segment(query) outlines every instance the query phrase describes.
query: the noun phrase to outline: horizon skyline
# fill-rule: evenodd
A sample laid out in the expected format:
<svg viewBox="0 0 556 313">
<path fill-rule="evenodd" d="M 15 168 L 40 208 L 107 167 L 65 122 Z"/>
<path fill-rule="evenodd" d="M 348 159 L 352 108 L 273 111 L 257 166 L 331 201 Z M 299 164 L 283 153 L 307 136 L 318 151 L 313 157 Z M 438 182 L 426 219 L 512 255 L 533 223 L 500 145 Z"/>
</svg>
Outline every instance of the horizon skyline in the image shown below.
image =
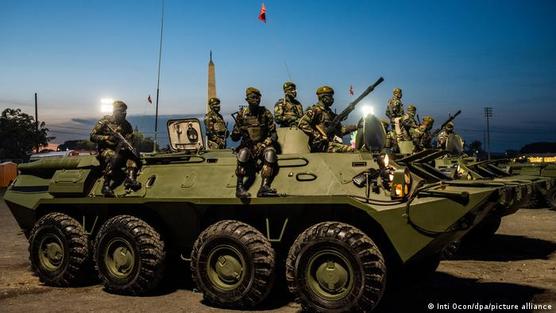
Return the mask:
<svg viewBox="0 0 556 313">
<path fill-rule="evenodd" d="M 494 107 L 494 116 L 491 122 L 492 150 L 516 149 L 529 141 L 556 141 L 556 126 L 551 122 L 556 113 L 556 96 L 553 91 L 556 80 L 556 30 L 553 22 L 556 2 L 539 1 L 532 5 L 516 1 L 503 2 L 473 1 L 421 2 L 399 1 L 395 3 L 318 1 L 319 14 L 314 14 L 315 1 L 266 1 L 267 25 L 257 19 L 260 1 L 235 2 L 215 1 L 210 6 L 201 1 L 183 2 L 167 0 L 161 82 L 160 115 L 187 115 L 203 113 L 206 106 L 206 82 L 209 51 L 213 50 L 218 90 L 224 112 L 233 112 L 238 105 L 244 104 L 244 89 L 252 85 L 263 91 L 262 104 L 271 109 L 282 93 L 281 85 L 286 80 L 293 80 L 298 86 L 299 99 L 306 108 L 316 102 L 314 91 L 319 85 L 328 84 L 336 90 L 335 108 L 339 112 L 378 76 L 384 76 L 385 82 L 364 101 L 382 118 L 393 87 L 403 88 L 405 105 L 416 104 L 420 116 L 431 114 L 437 125 L 460 108 L 463 112 L 456 120 L 456 127 L 467 141 L 483 140 L 484 125 L 483 106 Z M 37 91 L 39 99 L 39 119 L 46 122 L 62 138 L 64 126 L 72 127 L 71 118 L 101 118 L 98 108 L 102 98 L 123 99 L 129 106 L 129 116 L 154 114 L 154 104 L 148 104 L 147 96 L 155 97 L 156 69 L 160 23 L 160 1 L 152 0 L 137 4 L 132 1 L 111 2 L 106 0 L 94 2 L 61 0 L 49 5 L 35 0 L 8 4 L 0 14 L 0 39 L 7 48 L 0 50 L 0 109 L 17 106 L 33 116 L 33 95 Z M 353 84 L 355 96 L 349 96 L 348 91 Z"/>
</svg>

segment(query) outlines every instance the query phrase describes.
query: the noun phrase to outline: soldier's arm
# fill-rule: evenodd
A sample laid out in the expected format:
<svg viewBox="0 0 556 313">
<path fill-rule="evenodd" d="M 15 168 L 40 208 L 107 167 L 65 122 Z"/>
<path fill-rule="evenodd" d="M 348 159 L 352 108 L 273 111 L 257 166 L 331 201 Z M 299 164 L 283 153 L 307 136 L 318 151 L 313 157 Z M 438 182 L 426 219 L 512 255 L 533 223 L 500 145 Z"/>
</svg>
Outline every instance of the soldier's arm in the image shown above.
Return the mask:
<svg viewBox="0 0 556 313">
<path fill-rule="evenodd" d="M 103 120 L 99 120 L 91 132 L 90 137 L 90 141 L 97 143 L 108 140 L 110 136 L 106 133 L 105 128 L 105 121 Z"/>
<path fill-rule="evenodd" d="M 297 103 L 295 106 L 296 110 L 296 114 L 298 119 L 302 117 L 303 115 L 303 107 L 301 103 Z"/>
<path fill-rule="evenodd" d="M 298 128 L 300 129 L 309 136 L 312 136 L 313 138 L 317 138 L 321 136 L 319 132 L 312 126 L 316 117 L 316 113 L 314 109 L 310 108 L 305 113 L 300 119 L 298 124 Z"/>
<path fill-rule="evenodd" d="M 126 121 L 125 122 L 122 128 L 122 136 L 127 140 L 131 142 L 133 141 L 134 135 L 133 129 L 130 123 Z"/>
<path fill-rule="evenodd" d="M 236 120 L 231 134 L 230 137 L 234 142 L 236 142 L 241 139 L 242 135 L 240 127 L 241 127 L 240 123 L 241 123 L 242 116 L 241 112 L 237 115 Z"/>
<path fill-rule="evenodd" d="M 274 115 L 276 122 L 281 124 L 281 123 L 285 122 L 285 118 L 283 114 L 283 109 L 282 105 L 283 101 L 281 98 L 280 100 L 278 100 L 274 107 Z"/>
<path fill-rule="evenodd" d="M 267 139 L 266 137 L 263 143 L 267 146 L 270 146 L 272 143 L 277 141 L 277 137 L 276 126 L 272 113 L 269 111 L 267 109 L 265 113 L 266 117 L 266 123 L 265 127 L 267 128 Z"/>
</svg>

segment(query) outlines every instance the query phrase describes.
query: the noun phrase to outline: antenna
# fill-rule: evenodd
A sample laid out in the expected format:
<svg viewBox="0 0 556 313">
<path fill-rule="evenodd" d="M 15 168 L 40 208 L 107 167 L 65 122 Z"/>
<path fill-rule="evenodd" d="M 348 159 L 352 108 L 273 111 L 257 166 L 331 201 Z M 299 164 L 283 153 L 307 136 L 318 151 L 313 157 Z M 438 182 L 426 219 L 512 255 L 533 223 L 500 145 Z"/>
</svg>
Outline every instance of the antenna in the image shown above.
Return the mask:
<svg viewBox="0 0 556 313">
<path fill-rule="evenodd" d="M 163 36 L 164 14 L 164 0 L 162 0 L 161 19 L 160 39 L 159 50 L 158 66 L 157 87 L 156 95 L 155 116 L 155 124 L 154 135 L 153 152 L 156 152 L 157 143 L 158 127 L 158 118 L 159 96 L 160 76 L 161 64 L 161 60 L 162 46 Z"/>
</svg>

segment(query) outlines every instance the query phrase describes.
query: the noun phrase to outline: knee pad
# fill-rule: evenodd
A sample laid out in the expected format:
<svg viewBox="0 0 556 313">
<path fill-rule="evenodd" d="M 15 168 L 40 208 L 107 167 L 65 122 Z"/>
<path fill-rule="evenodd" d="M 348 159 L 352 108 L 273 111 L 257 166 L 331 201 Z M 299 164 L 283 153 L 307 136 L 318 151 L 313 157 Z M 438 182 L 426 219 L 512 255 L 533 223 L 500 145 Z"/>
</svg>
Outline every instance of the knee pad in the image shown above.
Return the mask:
<svg viewBox="0 0 556 313">
<path fill-rule="evenodd" d="M 275 149 L 271 147 L 267 147 L 263 152 L 264 161 L 268 163 L 273 164 L 277 162 L 277 156 L 276 151 Z"/>
<path fill-rule="evenodd" d="M 251 158 L 251 153 L 249 149 L 247 148 L 241 148 L 237 154 L 237 158 L 238 162 L 243 163 L 248 163 Z"/>
</svg>

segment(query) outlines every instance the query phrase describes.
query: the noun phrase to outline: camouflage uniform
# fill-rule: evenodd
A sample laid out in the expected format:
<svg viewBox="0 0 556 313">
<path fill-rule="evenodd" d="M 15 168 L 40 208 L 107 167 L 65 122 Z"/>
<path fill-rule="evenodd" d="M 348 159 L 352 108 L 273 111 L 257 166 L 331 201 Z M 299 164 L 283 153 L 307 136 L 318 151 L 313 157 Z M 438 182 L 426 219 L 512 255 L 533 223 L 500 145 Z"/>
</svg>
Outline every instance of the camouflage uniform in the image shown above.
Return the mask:
<svg viewBox="0 0 556 313">
<path fill-rule="evenodd" d="M 123 101 L 116 101 L 113 103 L 114 111 L 113 115 L 106 116 L 99 120 L 93 129 L 90 135 L 90 140 L 97 144 L 98 156 L 101 164 L 104 168 L 104 182 L 102 191 L 105 196 L 113 196 L 113 189 L 116 182 L 114 181 L 118 176 L 122 174 L 121 169 L 125 165 L 128 171 L 125 183 L 126 188 L 137 190 L 141 188 L 141 184 L 136 181 L 137 172 L 141 165 L 141 161 L 135 158 L 134 154 L 122 147 L 116 136 L 110 128 L 119 133 L 128 141 L 132 143 L 133 137 L 133 130 L 131 124 L 125 119 L 127 106 Z"/>
<path fill-rule="evenodd" d="M 296 98 L 297 95 L 296 86 L 293 82 L 285 82 L 283 86 L 284 93 L 285 93 L 284 97 L 278 100 L 274 107 L 274 116 L 277 124 L 281 127 L 286 127 L 297 126 L 299 120 L 303 115 L 303 106 Z"/>
<path fill-rule="evenodd" d="M 418 124 L 415 117 L 416 115 L 416 107 L 413 105 L 409 105 L 407 111 L 400 119 L 401 130 L 400 139 L 404 141 L 410 141 L 412 140 L 411 133 L 412 133 L 414 129 L 418 128 Z"/>
<path fill-rule="evenodd" d="M 446 149 L 446 145 L 448 137 L 454 132 L 454 126 L 453 122 L 449 122 L 445 127 L 445 128 L 441 130 L 436 139 L 437 141 L 437 145 L 436 143 L 437 148 Z"/>
<path fill-rule="evenodd" d="M 412 136 L 416 151 L 419 151 L 425 149 L 432 148 L 432 137 L 430 131 L 433 127 L 434 119 L 430 116 L 425 116 L 422 123 L 420 124 L 418 128 L 414 129 Z"/>
<path fill-rule="evenodd" d="M 210 110 L 205 116 L 204 122 L 208 139 L 208 145 L 209 149 L 226 149 L 226 140 L 229 135 L 226 125 L 222 116 L 219 112 L 220 110 L 220 100 L 216 98 L 209 99 L 209 104 Z"/>
<path fill-rule="evenodd" d="M 390 123 L 393 130 L 395 126 L 395 119 L 397 118 L 401 118 L 404 113 L 403 112 L 403 104 L 401 100 L 402 96 L 402 90 L 399 88 L 394 88 L 393 91 L 393 95 L 391 99 L 389 100 L 386 111 L 386 116 L 390 119 Z"/>
<path fill-rule="evenodd" d="M 312 152 L 352 152 L 355 150 L 352 146 L 344 144 L 333 138 L 330 140 L 325 132 L 328 124 L 333 121 L 336 115 L 330 108 L 334 101 L 333 96 L 334 92 L 332 88 L 327 86 L 322 86 L 317 89 L 317 95 L 320 101 L 308 109 L 300 120 L 297 126 L 309 136 L 309 144 Z M 350 125 L 346 127 L 339 125 L 333 135 L 340 138 L 345 135 L 356 130 L 358 126 Z"/>
<path fill-rule="evenodd" d="M 258 197 L 271 196 L 277 196 L 276 190 L 270 187 L 272 181 L 277 170 L 277 156 L 275 148 L 273 146 L 277 141 L 276 127 L 272 113 L 263 106 L 259 106 L 261 96 L 260 91 L 250 86 L 246 91 L 246 99 L 250 106 L 241 109 L 238 113 L 235 119 L 235 124 L 231 134 L 231 140 L 236 141 L 242 140 L 237 149 L 237 164 L 236 173 L 237 179 L 236 192 L 236 196 L 240 198 L 250 197 L 245 186 L 244 178 L 248 175 L 248 180 L 253 178 L 258 166 L 258 161 L 262 161 L 261 176 L 262 180 L 260 189 L 257 194 Z"/>
</svg>

